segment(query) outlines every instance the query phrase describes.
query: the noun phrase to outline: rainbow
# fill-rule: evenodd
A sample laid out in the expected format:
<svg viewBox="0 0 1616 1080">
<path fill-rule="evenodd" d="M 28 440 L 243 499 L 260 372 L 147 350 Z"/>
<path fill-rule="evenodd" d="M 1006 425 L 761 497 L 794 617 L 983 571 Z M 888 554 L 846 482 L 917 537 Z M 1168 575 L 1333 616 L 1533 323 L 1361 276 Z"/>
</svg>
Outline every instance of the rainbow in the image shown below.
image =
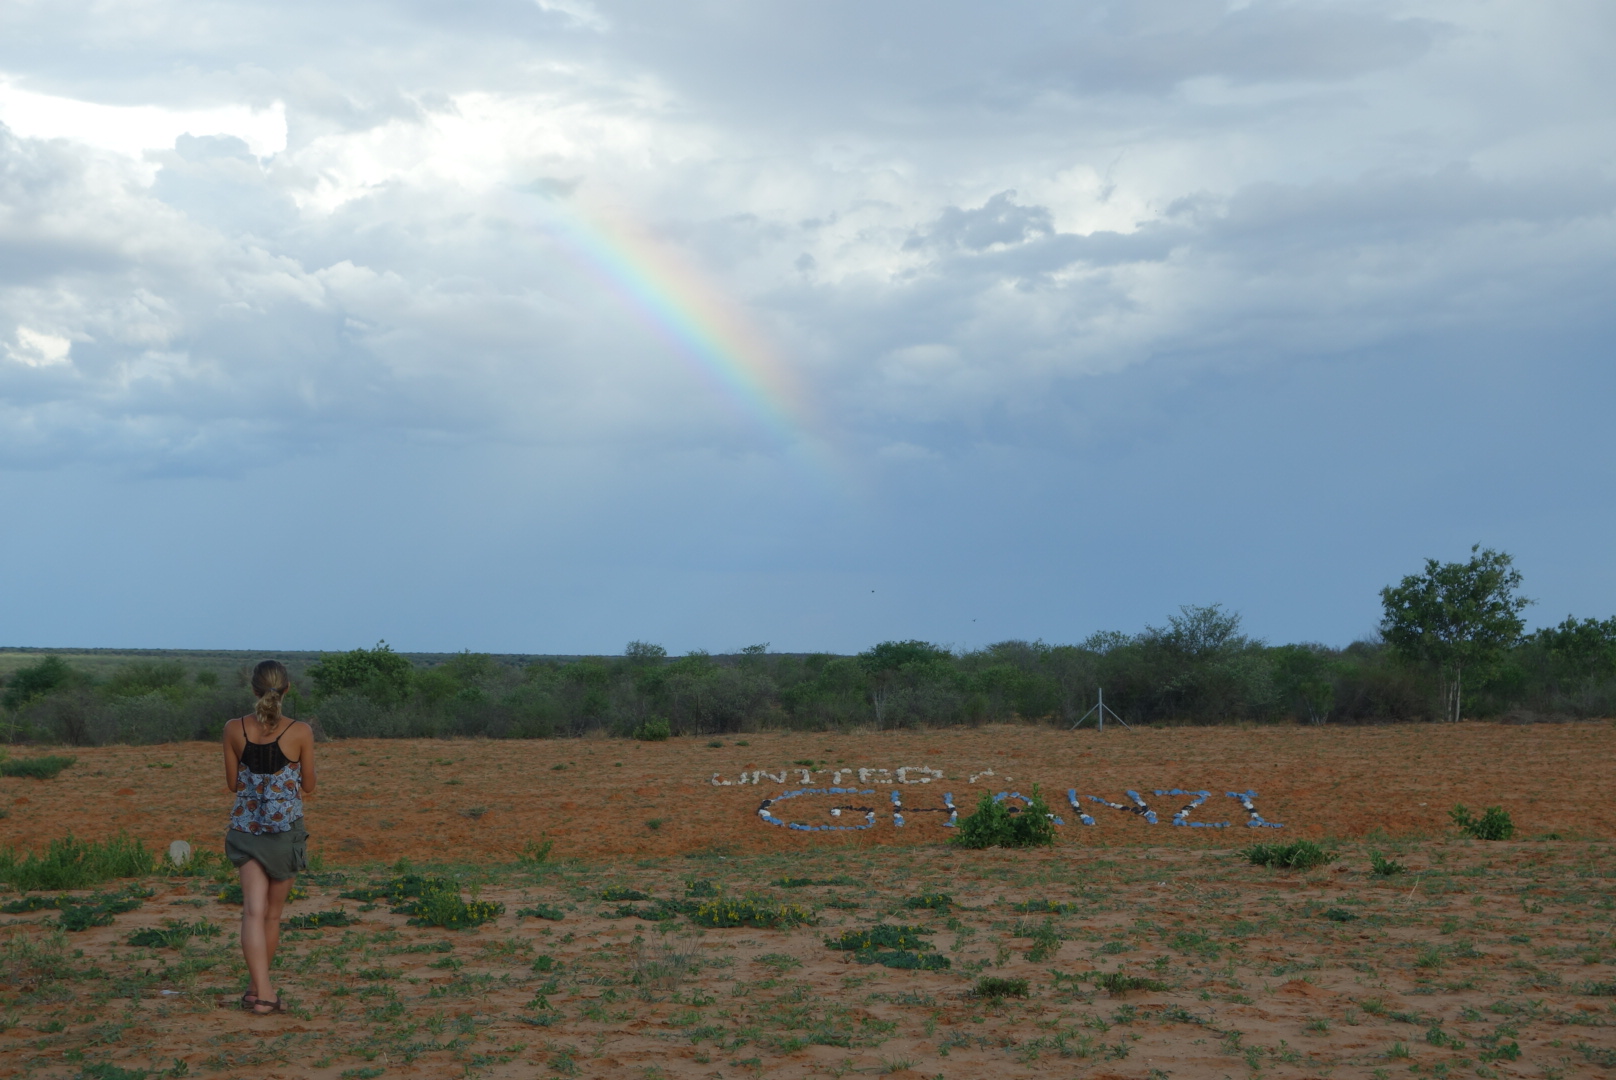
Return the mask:
<svg viewBox="0 0 1616 1080">
<path fill-rule="evenodd" d="M 624 217 L 593 209 L 530 188 L 523 191 L 538 214 L 538 226 L 561 243 L 598 279 L 696 371 L 700 377 L 795 456 L 817 455 L 817 425 L 805 388 L 765 338 L 748 321 L 738 308 L 698 271 Z"/>
</svg>

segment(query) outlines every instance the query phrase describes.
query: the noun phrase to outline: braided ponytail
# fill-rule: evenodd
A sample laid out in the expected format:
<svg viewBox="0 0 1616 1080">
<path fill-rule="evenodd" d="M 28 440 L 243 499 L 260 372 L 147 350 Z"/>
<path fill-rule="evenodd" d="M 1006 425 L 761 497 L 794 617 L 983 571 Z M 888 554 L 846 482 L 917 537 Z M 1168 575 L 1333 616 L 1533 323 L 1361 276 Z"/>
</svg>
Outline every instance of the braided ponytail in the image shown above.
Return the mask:
<svg viewBox="0 0 1616 1080">
<path fill-rule="evenodd" d="M 251 682 L 253 691 L 258 700 L 256 707 L 257 718 L 266 731 L 276 727 L 282 718 L 281 705 L 284 696 L 290 688 L 289 672 L 280 661 L 267 660 L 258 664 L 253 672 Z"/>
</svg>

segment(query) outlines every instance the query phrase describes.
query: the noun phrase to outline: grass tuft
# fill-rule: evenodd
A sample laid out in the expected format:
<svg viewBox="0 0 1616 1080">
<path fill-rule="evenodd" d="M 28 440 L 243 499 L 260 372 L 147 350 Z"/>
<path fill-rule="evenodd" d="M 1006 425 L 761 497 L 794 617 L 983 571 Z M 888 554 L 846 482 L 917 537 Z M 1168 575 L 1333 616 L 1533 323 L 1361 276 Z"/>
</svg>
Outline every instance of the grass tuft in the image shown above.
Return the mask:
<svg viewBox="0 0 1616 1080">
<path fill-rule="evenodd" d="M 45 779 L 53 779 L 61 772 L 75 763 L 76 757 L 61 755 L 49 755 L 37 757 L 0 760 L 0 776 Z"/>
<path fill-rule="evenodd" d="M 1475 839 L 1490 841 L 1508 840 L 1513 836 L 1515 829 L 1511 816 L 1500 806 L 1487 807 L 1480 818 L 1475 818 L 1463 804 L 1456 804 L 1449 812 L 1450 818 L 1461 831 Z"/>
<path fill-rule="evenodd" d="M 83 889 L 114 879 L 140 877 L 152 873 L 156 865 L 156 858 L 139 840 L 120 833 L 103 842 L 79 841 L 70 834 L 64 838 L 50 841 L 44 853 L 20 852 L 11 848 L 0 848 L 0 879 L 21 891 Z"/>
<path fill-rule="evenodd" d="M 1300 840 L 1285 844 L 1256 844 L 1242 850 L 1240 854 L 1254 865 L 1266 866 L 1278 868 L 1307 870 L 1336 861 L 1339 857 L 1336 852 L 1328 851 L 1315 842 L 1308 840 Z"/>
</svg>

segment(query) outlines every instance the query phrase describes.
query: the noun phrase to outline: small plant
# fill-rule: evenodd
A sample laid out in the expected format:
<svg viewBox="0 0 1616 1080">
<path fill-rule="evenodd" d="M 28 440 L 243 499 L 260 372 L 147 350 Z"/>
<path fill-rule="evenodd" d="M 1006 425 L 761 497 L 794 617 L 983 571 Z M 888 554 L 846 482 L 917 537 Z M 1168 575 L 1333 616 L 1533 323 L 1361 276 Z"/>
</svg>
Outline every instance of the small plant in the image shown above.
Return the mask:
<svg viewBox="0 0 1616 1080">
<path fill-rule="evenodd" d="M 686 895 L 693 898 L 709 898 L 718 896 L 720 891 L 714 882 L 708 879 L 690 879 L 685 882 L 686 888 Z"/>
<path fill-rule="evenodd" d="M 1378 852 L 1372 852 L 1371 857 L 1371 867 L 1372 873 L 1378 876 L 1393 876 L 1404 873 L 1408 870 L 1405 865 L 1385 858 Z"/>
<path fill-rule="evenodd" d="M 653 818 L 648 820 L 644 823 L 649 830 L 656 831 L 660 829 L 664 823 L 664 819 L 660 818 Z"/>
<path fill-rule="evenodd" d="M 973 989 L 974 996 L 993 1001 L 998 1001 L 1007 997 L 1026 998 L 1028 994 L 1028 980 L 997 977 L 983 977 L 978 979 Z"/>
<path fill-rule="evenodd" d="M 1090 980 L 1097 988 L 1105 990 L 1113 997 L 1122 996 L 1130 992 L 1141 990 L 1150 991 L 1162 991 L 1169 988 L 1167 983 L 1146 977 L 1131 975 L 1118 971 L 1091 974 Z"/>
<path fill-rule="evenodd" d="M 690 920 L 697 925 L 713 928 L 723 928 L 747 926 L 768 929 L 789 928 L 801 925 L 811 925 L 817 921 L 810 911 L 798 905 L 772 902 L 754 898 L 732 899 L 717 898 L 697 905 L 689 914 Z"/>
<path fill-rule="evenodd" d="M 917 896 L 906 898 L 902 906 L 908 909 L 923 910 L 948 911 L 953 907 L 953 898 L 949 893 L 924 893 Z"/>
<path fill-rule="evenodd" d="M 192 937 L 210 938 L 220 935 L 220 926 L 201 918 L 190 924 L 183 920 L 163 919 L 161 928 L 147 928 L 135 932 L 127 938 L 127 944 L 134 947 L 165 948 L 178 948 Z"/>
<path fill-rule="evenodd" d="M 615 902 L 628 901 L 641 901 L 651 899 L 648 894 L 628 887 L 613 886 L 605 889 L 600 893 L 600 898 L 605 901 Z"/>
<path fill-rule="evenodd" d="M 1359 917 L 1353 912 L 1343 908 L 1336 907 L 1328 909 L 1324 913 L 1324 917 L 1330 921 L 1339 922 L 1347 922 L 1356 920 Z"/>
<path fill-rule="evenodd" d="M 957 833 L 950 841 L 962 847 L 980 849 L 998 846 L 1012 848 L 1052 845 L 1055 841 L 1054 825 L 1049 809 L 1035 785 L 1025 810 L 1015 811 L 1002 800 L 996 800 L 987 792 L 983 793 L 974 812 L 959 820 Z"/>
<path fill-rule="evenodd" d="M 1027 953 L 1027 960 L 1036 963 L 1042 962 L 1058 953 L 1062 943 L 1062 938 L 1054 926 L 1052 919 L 1046 918 L 1041 925 L 1026 931 L 1025 935 L 1031 938 L 1034 943 L 1033 948 Z"/>
<path fill-rule="evenodd" d="M 112 879 L 138 877 L 152 873 L 156 865 L 155 857 L 139 840 L 120 833 L 103 842 L 81 841 L 71 836 L 49 842 L 44 853 L 21 853 L 11 848 L 0 848 L 0 879 L 21 891 L 83 889 Z"/>
<path fill-rule="evenodd" d="M 1240 854 L 1254 865 L 1288 869 L 1308 870 L 1336 861 L 1339 857 L 1337 853 L 1326 850 L 1311 840 L 1299 840 L 1286 844 L 1256 844 L 1242 850 Z"/>
<path fill-rule="evenodd" d="M 633 737 L 640 741 L 666 741 L 672 736 L 671 726 L 667 720 L 659 717 L 652 717 L 647 719 L 634 729 Z"/>
<path fill-rule="evenodd" d="M 411 899 L 391 909 L 393 913 L 411 916 L 410 925 L 430 925 L 450 929 L 466 929 L 491 921 L 504 913 L 506 907 L 503 903 L 488 901 L 465 901 L 456 889 L 450 888 Z"/>
<path fill-rule="evenodd" d="M 934 947 L 922 937 L 934 932 L 927 927 L 887 924 L 879 924 L 862 930 L 846 931 L 836 938 L 825 938 L 827 948 L 845 951 L 862 951 L 870 949 L 901 949 L 928 951 Z"/>
<path fill-rule="evenodd" d="M 0 760 L 0 776 L 45 779 L 53 779 L 65 769 L 73 765 L 77 759 L 72 756 L 49 755 L 37 757 Z"/>
<path fill-rule="evenodd" d="M 554 846 L 554 841 L 548 839 L 541 842 L 528 839 L 517 861 L 524 866 L 536 866 L 546 863 Z"/>
<path fill-rule="evenodd" d="M 1514 825 L 1510 815 L 1500 806 L 1493 806 L 1485 809 L 1480 818 L 1474 818 L 1464 804 L 1456 804 L 1449 812 L 1450 818 L 1461 831 L 1477 840 L 1498 841 L 1510 839 L 1514 833 Z"/>
<path fill-rule="evenodd" d="M 724 745 L 723 740 L 713 739 L 706 744 L 708 748 L 722 748 Z"/>
<path fill-rule="evenodd" d="M 1012 909 L 1019 913 L 1029 913 L 1070 914 L 1078 910 L 1079 904 L 1064 902 L 1054 902 L 1044 899 L 1034 899 L 1015 904 Z"/>
<path fill-rule="evenodd" d="M 115 915 L 125 913 L 141 906 L 144 900 L 153 896 L 152 890 L 135 887 L 118 893 L 105 894 L 97 893 L 78 901 L 68 897 L 59 897 L 57 905 L 60 912 L 58 923 L 63 930 L 74 932 L 86 930 L 92 927 L 111 925 Z"/>
<path fill-rule="evenodd" d="M 564 913 L 559 908 L 552 905 L 541 904 L 531 907 L 521 908 L 515 913 L 518 918 L 527 917 L 539 918 L 550 921 L 563 921 L 565 917 Z"/>
<path fill-rule="evenodd" d="M 345 927 L 358 922 L 343 907 L 335 910 L 297 915 L 281 923 L 286 928 L 300 930 L 309 930 L 333 927 Z"/>
</svg>

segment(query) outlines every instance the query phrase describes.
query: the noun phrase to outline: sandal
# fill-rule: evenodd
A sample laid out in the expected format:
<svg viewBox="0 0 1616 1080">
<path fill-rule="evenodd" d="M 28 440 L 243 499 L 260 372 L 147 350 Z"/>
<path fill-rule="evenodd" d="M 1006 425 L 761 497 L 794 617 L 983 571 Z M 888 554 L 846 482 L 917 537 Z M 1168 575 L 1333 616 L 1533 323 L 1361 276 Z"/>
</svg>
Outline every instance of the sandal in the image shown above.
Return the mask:
<svg viewBox="0 0 1616 1080">
<path fill-rule="evenodd" d="M 240 1001 L 240 1006 L 242 1010 L 252 1012 L 259 1003 L 259 1001 L 253 993 L 249 990 L 242 995 Z"/>
<path fill-rule="evenodd" d="M 284 1012 L 285 1008 L 280 997 L 278 997 L 272 1002 L 254 998 L 250 1009 L 254 1015 L 265 1016 Z M 260 1009 L 268 1010 L 260 1013 Z"/>
</svg>

